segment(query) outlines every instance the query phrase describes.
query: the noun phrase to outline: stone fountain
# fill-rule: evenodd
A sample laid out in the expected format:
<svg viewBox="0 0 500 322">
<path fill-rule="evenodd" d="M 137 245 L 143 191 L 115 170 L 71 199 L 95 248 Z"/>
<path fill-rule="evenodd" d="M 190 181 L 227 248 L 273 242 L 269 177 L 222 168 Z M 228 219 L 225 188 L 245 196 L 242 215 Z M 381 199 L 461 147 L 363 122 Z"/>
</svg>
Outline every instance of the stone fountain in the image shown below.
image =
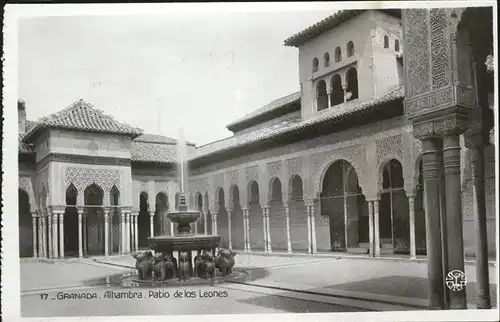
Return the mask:
<svg viewBox="0 0 500 322">
<path fill-rule="evenodd" d="M 172 258 L 177 257 L 178 261 L 182 256 L 182 262 L 187 260 L 189 269 L 189 278 L 195 274 L 193 267 L 193 253 L 200 255 L 203 251 L 210 252 L 215 256 L 217 248 L 220 242 L 220 236 L 216 235 L 207 235 L 193 234 L 191 231 L 191 224 L 196 222 L 200 217 L 200 211 L 189 210 L 186 203 L 185 190 L 185 183 L 186 159 L 184 155 L 186 148 L 181 133 L 178 145 L 178 157 L 180 189 L 180 202 L 178 211 L 171 212 L 167 213 L 167 218 L 178 226 L 174 236 L 159 236 L 149 237 L 148 240 L 151 247 L 155 252 L 160 252 L 163 254 L 168 255 Z M 180 263 L 177 269 L 180 270 Z"/>
</svg>

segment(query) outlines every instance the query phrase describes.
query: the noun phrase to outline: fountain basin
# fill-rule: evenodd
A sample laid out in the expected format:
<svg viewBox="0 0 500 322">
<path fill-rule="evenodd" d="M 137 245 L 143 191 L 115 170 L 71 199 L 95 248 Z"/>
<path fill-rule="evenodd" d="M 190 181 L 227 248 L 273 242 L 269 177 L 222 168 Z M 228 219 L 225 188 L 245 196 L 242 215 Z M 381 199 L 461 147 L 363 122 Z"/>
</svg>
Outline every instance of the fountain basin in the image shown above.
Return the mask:
<svg viewBox="0 0 500 322">
<path fill-rule="evenodd" d="M 200 211 L 194 211 L 182 210 L 180 211 L 167 213 L 167 217 L 171 222 L 179 224 L 177 229 L 178 235 L 190 235 L 191 231 L 190 224 L 194 222 L 199 219 L 200 215 Z"/>
<path fill-rule="evenodd" d="M 148 240 L 151 247 L 156 252 L 170 253 L 176 251 L 184 251 L 201 250 L 212 251 L 215 255 L 215 250 L 220 242 L 220 236 L 216 235 L 188 235 L 184 236 L 180 235 L 181 236 L 161 236 L 149 237 Z"/>
</svg>

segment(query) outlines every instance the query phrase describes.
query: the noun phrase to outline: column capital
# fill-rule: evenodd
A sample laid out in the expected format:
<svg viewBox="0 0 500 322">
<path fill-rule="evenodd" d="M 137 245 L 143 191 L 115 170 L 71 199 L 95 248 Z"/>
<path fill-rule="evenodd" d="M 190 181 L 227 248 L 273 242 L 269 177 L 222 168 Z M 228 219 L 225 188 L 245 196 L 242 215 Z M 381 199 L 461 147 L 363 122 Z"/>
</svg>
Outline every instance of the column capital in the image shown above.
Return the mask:
<svg viewBox="0 0 500 322">
<path fill-rule="evenodd" d="M 31 215 L 33 219 L 37 218 L 38 216 L 38 215 L 37 211 L 33 211 L 35 212 L 31 212 Z"/>
</svg>

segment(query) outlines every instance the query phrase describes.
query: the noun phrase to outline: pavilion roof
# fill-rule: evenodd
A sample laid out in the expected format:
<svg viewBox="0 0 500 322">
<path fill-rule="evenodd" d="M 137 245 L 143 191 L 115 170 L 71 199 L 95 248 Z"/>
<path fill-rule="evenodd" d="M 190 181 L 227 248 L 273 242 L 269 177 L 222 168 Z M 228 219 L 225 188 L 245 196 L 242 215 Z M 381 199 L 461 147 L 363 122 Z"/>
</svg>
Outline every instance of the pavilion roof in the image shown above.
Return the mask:
<svg viewBox="0 0 500 322">
<path fill-rule="evenodd" d="M 24 135 L 23 141 L 28 142 L 33 139 L 36 133 L 45 128 L 56 128 L 94 132 L 107 133 L 111 133 L 129 135 L 134 138 L 142 134 L 143 130 L 118 121 L 111 116 L 106 114 L 89 103 L 82 100 L 78 100 L 66 108 L 56 113 L 52 114 L 37 121 L 35 125 Z"/>
<path fill-rule="evenodd" d="M 249 113 L 243 117 L 231 123 L 226 126 L 228 130 L 233 130 L 238 128 L 242 126 L 243 124 L 252 122 L 258 118 L 272 113 L 279 112 L 285 113 L 289 112 L 290 107 L 292 104 L 300 102 L 301 94 L 300 92 L 296 92 L 272 101 L 264 106 L 253 111 Z"/>
<path fill-rule="evenodd" d="M 293 35 L 284 41 L 285 46 L 292 46 L 296 47 L 300 46 L 309 40 L 328 30 L 332 29 L 356 16 L 368 10 L 341 10 L 334 14 L 297 33 Z M 401 9 L 377 9 L 377 10 L 386 12 L 386 13 L 400 17 L 401 15 Z"/>
<path fill-rule="evenodd" d="M 366 111 L 375 106 L 404 99 L 404 87 L 400 85 L 392 89 L 380 97 L 356 105 L 337 108 L 331 108 L 326 110 L 314 117 L 306 120 L 295 118 L 279 121 L 274 124 L 250 132 L 239 134 L 214 142 L 198 147 L 195 152 L 191 160 L 202 158 L 213 154 L 220 153 L 236 148 L 241 147 L 264 140 L 289 134 L 299 131 L 305 131 L 319 124 L 334 120 L 347 118 L 356 114 L 362 114 Z"/>
</svg>

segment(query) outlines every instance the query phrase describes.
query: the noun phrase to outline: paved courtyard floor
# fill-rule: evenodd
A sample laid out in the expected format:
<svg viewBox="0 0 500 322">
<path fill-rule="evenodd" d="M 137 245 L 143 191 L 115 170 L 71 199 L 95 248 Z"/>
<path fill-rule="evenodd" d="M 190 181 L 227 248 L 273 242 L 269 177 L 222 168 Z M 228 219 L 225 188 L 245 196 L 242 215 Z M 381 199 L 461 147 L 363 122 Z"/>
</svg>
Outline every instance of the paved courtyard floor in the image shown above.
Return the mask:
<svg viewBox="0 0 500 322">
<path fill-rule="evenodd" d="M 246 280 L 228 283 L 195 286 L 172 283 L 159 287 L 124 288 L 118 281 L 125 274 L 134 272 L 134 259 L 130 256 L 99 257 L 50 263 L 44 262 L 21 262 L 21 308 L 23 316 L 30 317 L 100 315 L 187 314 L 224 314 L 334 312 L 413 310 L 426 308 L 427 302 L 427 276 L 425 263 L 387 260 L 295 256 L 291 257 L 254 255 L 240 253 L 236 257 L 236 266 L 249 274 Z M 476 289 L 475 266 L 466 265 L 468 306 L 474 310 L 477 296 Z M 107 298 L 108 291 L 141 293 L 142 299 Z M 490 266 L 490 279 L 492 302 L 496 303 L 496 266 Z M 73 293 L 95 295 L 95 299 L 60 299 L 61 295 Z M 168 292 L 169 298 L 158 298 L 161 292 Z M 174 297 L 177 291 L 190 297 Z"/>
</svg>

